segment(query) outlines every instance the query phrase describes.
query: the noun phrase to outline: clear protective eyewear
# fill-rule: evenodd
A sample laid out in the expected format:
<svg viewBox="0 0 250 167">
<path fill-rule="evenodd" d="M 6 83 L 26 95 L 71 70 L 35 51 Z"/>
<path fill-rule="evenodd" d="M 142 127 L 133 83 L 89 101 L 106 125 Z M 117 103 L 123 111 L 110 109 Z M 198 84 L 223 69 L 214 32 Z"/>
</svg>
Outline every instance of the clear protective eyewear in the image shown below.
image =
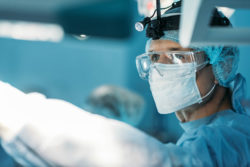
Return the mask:
<svg viewBox="0 0 250 167">
<path fill-rule="evenodd" d="M 197 71 L 198 71 L 207 65 L 209 61 L 208 62 L 207 56 L 206 56 L 204 51 L 168 51 L 166 52 L 148 52 L 143 54 L 136 57 L 136 65 L 139 76 L 143 79 L 148 79 L 149 73 L 152 68 L 156 68 L 156 69 L 160 74 L 159 70 L 156 67 L 156 64 L 171 65 L 176 65 L 176 67 L 180 67 L 188 63 L 192 63 L 194 64 Z"/>
</svg>

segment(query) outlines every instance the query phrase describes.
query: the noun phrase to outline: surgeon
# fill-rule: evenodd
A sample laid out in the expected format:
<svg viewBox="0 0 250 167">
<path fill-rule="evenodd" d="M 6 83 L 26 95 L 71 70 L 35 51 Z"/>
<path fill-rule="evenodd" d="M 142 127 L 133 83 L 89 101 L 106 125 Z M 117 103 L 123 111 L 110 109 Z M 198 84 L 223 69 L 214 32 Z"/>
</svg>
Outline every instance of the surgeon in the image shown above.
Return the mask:
<svg viewBox="0 0 250 167">
<path fill-rule="evenodd" d="M 136 63 L 139 74 L 142 79 L 146 79 L 149 83 L 150 87 L 157 109 L 160 114 L 168 114 L 174 112 L 179 120 L 181 125 L 185 132 L 178 141 L 176 145 L 168 144 L 166 146 L 170 155 L 171 162 L 169 162 L 169 166 L 250 166 L 250 114 L 241 103 L 244 97 L 245 89 L 245 80 L 241 74 L 236 74 L 239 56 L 239 50 L 235 47 L 222 46 L 206 47 L 191 46 L 190 48 L 183 48 L 179 43 L 179 22 L 181 15 L 181 1 L 173 4 L 161 17 L 160 25 L 159 20 L 146 18 L 148 24 L 147 31 L 147 35 L 150 39 L 146 42 L 146 53 L 136 57 Z M 215 10 L 211 22 L 211 26 L 231 26 L 230 21 L 221 13 Z"/>
<path fill-rule="evenodd" d="M 214 47 L 203 47 L 191 46 L 185 49 L 179 44 L 178 31 L 181 13 L 180 8 L 181 2 L 173 4 L 162 17 L 161 20 L 149 18 L 144 19 L 148 25 L 146 35 L 150 38 L 146 45 L 146 53 L 137 57 L 136 62 L 139 74 L 144 79 L 148 80 L 159 113 L 166 114 L 175 112 L 185 132 L 176 144 L 164 144 L 133 127 L 121 122 L 84 111 L 70 103 L 59 99 L 48 99 L 42 96 L 28 95 L 6 83 L 0 82 L 0 135 L 4 150 L 23 166 L 48 167 L 52 166 L 117 167 L 135 167 L 204 166 L 250 166 L 250 114 L 242 104 L 244 102 L 245 80 L 240 74 L 236 74 L 239 55 L 237 47 L 220 46 Z M 230 26 L 229 20 L 220 13 L 215 10 L 211 26 Z"/>
</svg>

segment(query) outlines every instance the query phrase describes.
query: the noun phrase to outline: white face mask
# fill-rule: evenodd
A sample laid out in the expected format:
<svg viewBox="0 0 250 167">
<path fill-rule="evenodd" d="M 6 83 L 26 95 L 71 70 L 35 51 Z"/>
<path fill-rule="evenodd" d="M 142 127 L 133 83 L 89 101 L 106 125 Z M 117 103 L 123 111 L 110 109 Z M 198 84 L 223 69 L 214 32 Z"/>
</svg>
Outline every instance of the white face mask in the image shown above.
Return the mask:
<svg viewBox="0 0 250 167">
<path fill-rule="evenodd" d="M 164 65 L 166 64 L 155 63 L 150 72 L 149 77 L 149 81 L 151 90 L 158 112 L 162 114 L 166 114 L 178 111 L 192 105 L 196 103 L 201 103 L 203 98 L 207 97 L 212 92 L 215 87 L 215 84 L 213 87 L 205 97 L 201 98 L 199 90 L 196 83 L 196 63 L 187 63 L 180 65 L 172 64 Z"/>
</svg>

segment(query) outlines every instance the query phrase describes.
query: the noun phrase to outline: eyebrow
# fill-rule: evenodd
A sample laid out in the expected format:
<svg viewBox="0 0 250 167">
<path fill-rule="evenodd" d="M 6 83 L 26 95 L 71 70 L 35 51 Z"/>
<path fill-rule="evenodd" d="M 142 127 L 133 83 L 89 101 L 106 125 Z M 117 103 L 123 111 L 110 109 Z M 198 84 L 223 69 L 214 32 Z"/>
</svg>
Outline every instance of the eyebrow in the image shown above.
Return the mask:
<svg viewBox="0 0 250 167">
<path fill-rule="evenodd" d="M 176 48 L 178 47 L 174 48 L 169 48 L 170 51 L 177 51 L 181 49 L 182 48 Z"/>
<path fill-rule="evenodd" d="M 177 47 L 175 49 L 174 47 L 172 48 L 167 49 L 170 51 L 178 51 L 182 49 Z M 152 49 L 150 50 L 148 51 L 150 52 L 154 52 L 154 50 Z"/>
</svg>

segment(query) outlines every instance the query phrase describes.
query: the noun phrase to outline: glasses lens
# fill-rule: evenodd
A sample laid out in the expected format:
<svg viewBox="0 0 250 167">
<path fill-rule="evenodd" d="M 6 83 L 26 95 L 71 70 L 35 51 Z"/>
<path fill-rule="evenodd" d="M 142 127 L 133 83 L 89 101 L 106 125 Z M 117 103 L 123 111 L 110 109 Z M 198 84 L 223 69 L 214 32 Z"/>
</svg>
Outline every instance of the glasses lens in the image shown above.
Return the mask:
<svg viewBox="0 0 250 167">
<path fill-rule="evenodd" d="M 150 56 L 148 56 L 144 54 L 145 55 L 137 56 L 136 59 L 136 64 L 137 70 L 139 74 L 139 75 L 142 79 L 146 79 L 148 78 L 148 74 L 150 69 L 151 61 L 149 57 Z"/>
<path fill-rule="evenodd" d="M 199 64 L 206 62 L 205 55 L 203 52 L 182 51 L 181 51 L 172 51 L 168 52 L 149 52 L 142 55 L 136 57 L 136 64 L 139 75 L 142 79 L 148 79 L 149 73 L 151 68 L 157 66 L 157 68 L 158 72 L 159 72 L 163 70 L 167 67 L 169 71 L 169 67 L 173 69 L 182 67 L 185 68 L 188 64 L 193 63 L 191 64 L 195 63 L 197 68 L 198 66 L 199 68 Z M 172 66 L 166 66 L 168 65 L 168 64 Z"/>
<path fill-rule="evenodd" d="M 209 63 L 208 57 L 206 55 L 203 51 L 199 51 L 201 52 L 197 52 L 194 54 L 194 58 L 197 65 L 197 70 L 200 70 L 201 69 Z"/>
<path fill-rule="evenodd" d="M 193 60 L 192 53 L 190 52 L 153 52 L 151 53 L 147 53 L 148 57 L 149 56 L 152 63 L 171 64 L 180 64 L 193 62 Z"/>
</svg>

